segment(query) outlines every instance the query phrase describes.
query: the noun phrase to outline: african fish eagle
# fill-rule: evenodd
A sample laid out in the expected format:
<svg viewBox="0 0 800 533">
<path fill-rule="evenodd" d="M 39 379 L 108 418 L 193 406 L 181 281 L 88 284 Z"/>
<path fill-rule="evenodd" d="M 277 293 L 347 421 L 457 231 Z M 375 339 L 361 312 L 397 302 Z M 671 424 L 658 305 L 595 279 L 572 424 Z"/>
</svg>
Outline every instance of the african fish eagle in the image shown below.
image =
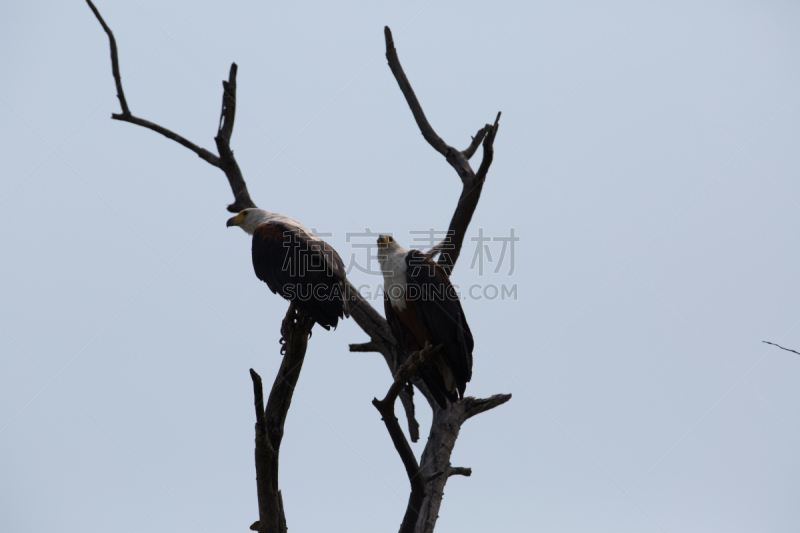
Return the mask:
<svg viewBox="0 0 800 533">
<path fill-rule="evenodd" d="M 332 326 L 336 327 L 340 318 L 349 317 L 349 311 L 345 288 L 345 267 L 338 253 L 329 245 L 296 220 L 283 215 L 256 208 L 247 208 L 228 220 L 227 227 L 238 226 L 252 236 L 252 260 L 256 276 L 267 284 L 271 291 L 280 295 L 327 330 Z"/>
<path fill-rule="evenodd" d="M 442 345 L 442 349 L 428 366 L 420 370 L 420 376 L 440 406 L 446 409 L 446 398 L 453 402 L 464 395 L 466 384 L 471 380 L 474 342 L 458 296 L 445 271 L 428 256 L 417 250 L 405 250 L 391 236 L 381 235 L 378 239 L 378 258 L 384 278 L 384 302 L 386 318 L 395 337 L 408 355 L 422 349 L 428 341 L 432 346 Z"/>
</svg>

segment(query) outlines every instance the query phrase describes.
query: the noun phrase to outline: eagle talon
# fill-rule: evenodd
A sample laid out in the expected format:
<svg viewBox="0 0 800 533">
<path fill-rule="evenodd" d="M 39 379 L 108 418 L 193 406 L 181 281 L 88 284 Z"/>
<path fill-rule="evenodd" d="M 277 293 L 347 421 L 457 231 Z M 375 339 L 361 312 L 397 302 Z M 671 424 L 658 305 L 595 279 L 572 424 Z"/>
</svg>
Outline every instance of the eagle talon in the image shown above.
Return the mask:
<svg viewBox="0 0 800 533">
<path fill-rule="evenodd" d="M 290 328 L 295 324 L 296 320 L 297 313 L 293 303 L 290 305 L 286 315 L 282 321 L 280 330 L 281 334 L 281 344 L 285 344 L 287 341 L 290 334 Z"/>
</svg>

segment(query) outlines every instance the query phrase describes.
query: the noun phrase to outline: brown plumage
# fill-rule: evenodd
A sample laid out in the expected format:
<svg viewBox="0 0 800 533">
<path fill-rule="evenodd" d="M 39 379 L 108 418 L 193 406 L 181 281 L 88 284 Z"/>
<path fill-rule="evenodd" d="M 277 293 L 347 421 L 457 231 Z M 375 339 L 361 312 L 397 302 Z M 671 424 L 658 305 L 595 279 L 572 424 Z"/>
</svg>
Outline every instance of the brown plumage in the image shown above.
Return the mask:
<svg viewBox="0 0 800 533">
<path fill-rule="evenodd" d="M 248 233 L 252 234 L 252 260 L 256 276 L 267 284 L 271 291 L 290 301 L 300 310 L 326 329 L 337 326 L 340 318 L 349 317 L 349 308 L 346 296 L 345 267 L 338 253 L 330 246 L 294 219 L 259 209 L 246 209 L 228 221 L 227 226 L 239 226 Z"/>
<path fill-rule="evenodd" d="M 434 357 L 433 362 L 420 370 L 420 376 L 440 406 L 446 409 L 447 400 L 454 402 L 463 397 L 467 382 L 471 381 L 474 342 L 459 299 L 446 273 L 425 254 L 416 250 L 404 250 L 391 237 L 381 236 L 378 241 L 379 247 L 379 258 L 384 276 L 384 304 L 386 316 L 394 335 L 401 344 L 406 354 L 410 354 L 423 348 L 426 342 L 434 346 L 442 344 L 442 351 Z"/>
</svg>

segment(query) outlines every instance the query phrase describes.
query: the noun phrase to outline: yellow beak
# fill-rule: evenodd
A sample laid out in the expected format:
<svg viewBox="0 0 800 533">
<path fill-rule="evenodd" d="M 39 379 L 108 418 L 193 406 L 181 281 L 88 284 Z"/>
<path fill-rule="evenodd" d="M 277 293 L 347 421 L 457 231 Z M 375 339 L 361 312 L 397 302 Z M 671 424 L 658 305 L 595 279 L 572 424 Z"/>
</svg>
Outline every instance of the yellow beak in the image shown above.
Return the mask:
<svg viewBox="0 0 800 533">
<path fill-rule="evenodd" d="M 242 224 L 246 217 L 245 212 L 241 212 L 236 215 L 228 220 L 226 224 L 226 227 L 238 226 Z"/>
</svg>

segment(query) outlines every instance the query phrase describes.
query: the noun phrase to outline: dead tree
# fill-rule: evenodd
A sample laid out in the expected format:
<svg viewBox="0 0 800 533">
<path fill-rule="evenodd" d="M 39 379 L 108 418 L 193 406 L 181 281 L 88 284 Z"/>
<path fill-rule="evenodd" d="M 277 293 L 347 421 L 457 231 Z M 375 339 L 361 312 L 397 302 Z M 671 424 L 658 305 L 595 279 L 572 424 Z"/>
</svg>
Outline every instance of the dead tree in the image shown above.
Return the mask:
<svg viewBox="0 0 800 533">
<path fill-rule="evenodd" d="M 412 488 L 400 533 L 433 532 L 446 483 L 452 475 L 471 475 L 471 469 L 451 466 L 450 457 L 462 424 L 471 417 L 505 403 L 511 398 L 511 394 L 500 394 L 484 399 L 466 397 L 443 410 L 438 406 L 423 383 L 416 376 L 416 370 L 440 348 L 428 346 L 420 352 L 407 357 L 393 337 L 387 322 L 348 281 L 351 316 L 369 337 L 369 342 L 349 345 L 352 352 L 377 352 L 383 356 L 394 379 L 385 398 L 374 402 L 405 467 Z M 281 351 L 284 357 L 265 407 L 261 377 L 251 369 L 256 413 L 255 450 L 259 520 L 250 527 L 261 532 L 284 533 L 287 529 L 278 479 L 279 450 L 294 389 L 301 371 L 312 322 L 291 305 L 280 329 L 285 342 Z M 498 128 L 500 112 L 494 122 L 480 129 L 464 151 L 456 150 L 440 138 L 429 124 L 399 61 L 390 29 L 385 27 L 387 60 L 423 136 L 454 167 L 462 182 L 462 192 L 451 221 L 447 237 L 428 252 L 450 275 L 459 256 L 467 229 L 479 200 L 482 188 L 493 158 L 493 144 Z M 113 33 L 91 0 L 86 1 L 109 38 L 113 76 L 122 112 L 112 114 L 112 118 L 151 129 L 195 152 L 200 158 L 224 171 L 235 199 L 227 209 L 235 213 L 256 205 L 250 197 L 245 181 L 230 146 L 236 110 L 236 63 L 231 64 L 228 80 L 223 80 L 223 95 L 219 126 L 215 138 L 218 156 L 166 128 L 132 114 L 125 97 L 120 74 L 117 47 Z M 418 463 L 394 414 L 394 404 L 399 395 L 407 416 L 409 435 L 415 443 L 419 438 L 419 427 L 414 414 L 413 389 L 408 383 L 413 383 L 426 398 L 433 411 L 433 419 L 428 441 Z M 483 156 L 478 171 L 474 172 L 469 162 L 479 146 L 483 146 Z"/>
</svg>

